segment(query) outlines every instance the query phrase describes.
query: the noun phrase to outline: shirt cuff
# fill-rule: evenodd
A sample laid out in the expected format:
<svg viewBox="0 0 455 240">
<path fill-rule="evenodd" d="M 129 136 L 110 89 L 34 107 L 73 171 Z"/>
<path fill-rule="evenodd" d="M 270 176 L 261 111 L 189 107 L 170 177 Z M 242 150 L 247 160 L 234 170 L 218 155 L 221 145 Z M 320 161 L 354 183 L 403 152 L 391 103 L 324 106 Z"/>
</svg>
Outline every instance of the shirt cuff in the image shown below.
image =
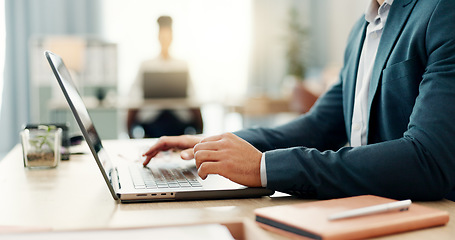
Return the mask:
<svg viewBox="0 0 455 240">
<path fill-rule="evenodd" d="M 261 183 L 262 187 L 267 187 L 267 176 L 266 172 L 265 157 L 265 153 L 263 153 L 261 158 L 260 167 L 260 171 Z"/>
</svg>

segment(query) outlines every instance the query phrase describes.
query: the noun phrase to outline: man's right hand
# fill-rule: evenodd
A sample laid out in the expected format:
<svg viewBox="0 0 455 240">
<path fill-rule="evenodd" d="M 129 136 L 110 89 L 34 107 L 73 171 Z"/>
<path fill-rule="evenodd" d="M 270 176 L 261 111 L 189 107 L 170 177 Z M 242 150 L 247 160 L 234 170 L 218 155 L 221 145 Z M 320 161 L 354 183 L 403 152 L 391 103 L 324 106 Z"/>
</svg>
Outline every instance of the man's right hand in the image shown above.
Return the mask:
<svg viewBox="0 0 455 240">
<path fill-rule="evenodd" d="M 150 147 L 150 148 L 147 152 L 143 154 L 146 158 L 142 165 L 146 166 L 152 158 L 162 151 L 167 151 L 173 149 L 177 149 L 182 150 L 180 154 L 182 159 L 187 160 L 193 159 L 194 157 L 193 147 L 203 139 L 203 136 L 187 135 L 180 136 L 164 136 L 158 139 L 157 143 Z"/>
</svg>

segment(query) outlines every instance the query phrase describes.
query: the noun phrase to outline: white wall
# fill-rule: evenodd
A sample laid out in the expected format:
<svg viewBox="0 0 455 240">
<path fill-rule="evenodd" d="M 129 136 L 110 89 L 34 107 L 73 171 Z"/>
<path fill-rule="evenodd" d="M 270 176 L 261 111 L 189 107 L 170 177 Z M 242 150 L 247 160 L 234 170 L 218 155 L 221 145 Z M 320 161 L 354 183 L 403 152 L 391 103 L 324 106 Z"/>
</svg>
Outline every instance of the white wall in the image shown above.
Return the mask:
<svg viewBox="0 0 455 240">
<path fill-rule="evenodd" d="M 202 100 L 221 100 L 232 96 L 236 97 L 244 95 L 249 87 L 249 94 L 277 92 L 286 71 L 284 37 L 286 33 L 286 25 L 290 6 L 296 6 L 300 9 L 302 23 L 309 26 L 311 36 L 309 65 L 317 71 L 328 66 L 341 66 L 346 40 L 352 26 L 362 14 L 369 0 L 215 0 L 169 0 L 165 1 L 155 0 L 103 0 L 104 35 L 108 40 L 119 43 L 119 67 L 120 93 L 126 94 L 139 64 L 142 60 L 156 56 L 159 51 L 156 20 L 158 16 L 165 14 L 170 15 L 174 18 L 174 41 L 172 49 L 175 56 L 189 61 L 197 94 Z"/>
<path fill-rule="evenodd" d="M 281 95 L 281 88 L 283 84 L 283 79 L 286 74 L 286 65 L 285 56 L 286 48 L 284 39 L 289 18 L 289 8 L 294 7 L 299 9 L 301 25 L 306 26 L 309 32 L 308 39 L 309 43 L 306 57 L 310 77 L 317 77 L 324 68 L 336 66 L 338 69 L 342 64 L 344 51 L 348 35 L 353 25 L 362 15 L 369 0 L 253 0 L 253 22 L 252 55 L 250 71 L 249 94 L 254 95 L 265 94 L 273 96 Z"/>
<path fill-rule="evenodd" d="M 329 19 L 329 24 L 328 28 L 329 40 L 328 64 L 341 65 L 343 61 L 343 56 L 347 38 L 354 23 L 359 19 L 366 9 L 367 5 L 370 0 L 345 0 L 341 1 L 337 0 L 329 0 L 327 4 L 328 13 Z"/>
<path fill-rule="evenodd" d="M 253 35 L 252 40 L 251 51 L 249 93 L 251 95 L 259 95 L 263 94 L 274 95 L 278 94 L 280 91 L 278 86 L 285 75 L 286 69 L 286 63 L 285 59 L 286 49 L 286 40 L 288 36 L 288 29 L 289 13 L 292 6 L 297 7 L 302 24 L 305 26 L 310 24 L 310 20 L 308 16 L 309 8 L 309 0 L 301 0 L 297 1 L 291 0 L 255 0 L 252 13 L 253 24 L 252 33 Z"/>
</svg>

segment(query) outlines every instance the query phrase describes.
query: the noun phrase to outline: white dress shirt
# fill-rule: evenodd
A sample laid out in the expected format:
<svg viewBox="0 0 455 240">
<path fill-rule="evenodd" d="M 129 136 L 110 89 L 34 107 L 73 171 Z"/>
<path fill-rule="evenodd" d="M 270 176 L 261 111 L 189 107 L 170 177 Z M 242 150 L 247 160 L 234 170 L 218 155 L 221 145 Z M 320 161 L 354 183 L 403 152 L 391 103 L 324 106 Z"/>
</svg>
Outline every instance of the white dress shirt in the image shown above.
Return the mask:
<svg viewBox="0 0 455 240">
<path fill-rule="evenodd" d="M 390 8 L 394 0 L 385 0 L 381 7 L 377 1 L 378 0 L 371 0 L 365 13 L 365 18 L 368 23 L 365 39 L 359 63 L 356 84 L 353 115 L 352 121 L 350 145 L 354 147 L 368 144 L 366 135 L 368 124 L 368 92 L 374 64 L 380 40 L 382 36 L 383 29 L 389 13 Z M 260 167 L 261 183 L 263 187 L 267 187 L 267 180 L 265 158 L 265 154 L 263 152 L 261 160 Z"/>
<path fill-rule="evenodd" d="M 380 7 L 376 0 L 371 0 L 369 5 L 365 14 L 365 20 L 369 23 L 366 31 L 366 35 L 361 55 L 358 69 L 353 114 L 352 120 L 350 145 L 354 147 L 368 144 L 367 143 L 367 138 L 366 134 L 368 126 L 368 94 L 373 68 L 378 49 L 379 43 L 382 36 L 383 28 L 386 22 L 390 8 L 394 0 L 386 0 Z"/>
</svg>

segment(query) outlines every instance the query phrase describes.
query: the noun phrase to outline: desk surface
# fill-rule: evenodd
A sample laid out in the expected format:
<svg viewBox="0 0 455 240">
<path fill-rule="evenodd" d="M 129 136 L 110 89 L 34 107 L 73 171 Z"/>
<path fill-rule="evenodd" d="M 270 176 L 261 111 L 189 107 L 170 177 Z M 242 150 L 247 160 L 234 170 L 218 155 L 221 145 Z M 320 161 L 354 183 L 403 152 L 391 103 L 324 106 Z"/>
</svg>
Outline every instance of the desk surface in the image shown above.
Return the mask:
<svg viewBox="0 0 455 240">
<path fill-rule="evenodd" d="M 18 144 L 0 163 L 0 225 L 51 227 L 57 230 L 97 228 L 129 227 L 138 226 L 163 226 L 167 225 L 206 222 L 226 222 L 242 220 L 246 218 L 254 220 L 253 209 L 261 207 L 305 202 L 310 200 L 304 200 L 291 197 L 268 197 L 249 199 L 215 200 L 199 201 L 122 204 L 113 200 L 91 155 L 73 155 L 70 161 L 61 162 L 57 168 L 46 170 L 31 170 L 23 168 L 21 148 Z M 385 239 L 452 239 L 455 234 L 455 220 L 451 220 L 446 226 L 415 231 L 383 237 Z M 433 202 L 421 202 L 420 204 L 449 211 L 451 218 L 455 218 L 455 203 L 447 200 Z M 260 229 L 273 239 L 286 239 L 282 236 Z M 106 147 L 116 145 L 119 141 L 105 141 Z"/>
</svg>

